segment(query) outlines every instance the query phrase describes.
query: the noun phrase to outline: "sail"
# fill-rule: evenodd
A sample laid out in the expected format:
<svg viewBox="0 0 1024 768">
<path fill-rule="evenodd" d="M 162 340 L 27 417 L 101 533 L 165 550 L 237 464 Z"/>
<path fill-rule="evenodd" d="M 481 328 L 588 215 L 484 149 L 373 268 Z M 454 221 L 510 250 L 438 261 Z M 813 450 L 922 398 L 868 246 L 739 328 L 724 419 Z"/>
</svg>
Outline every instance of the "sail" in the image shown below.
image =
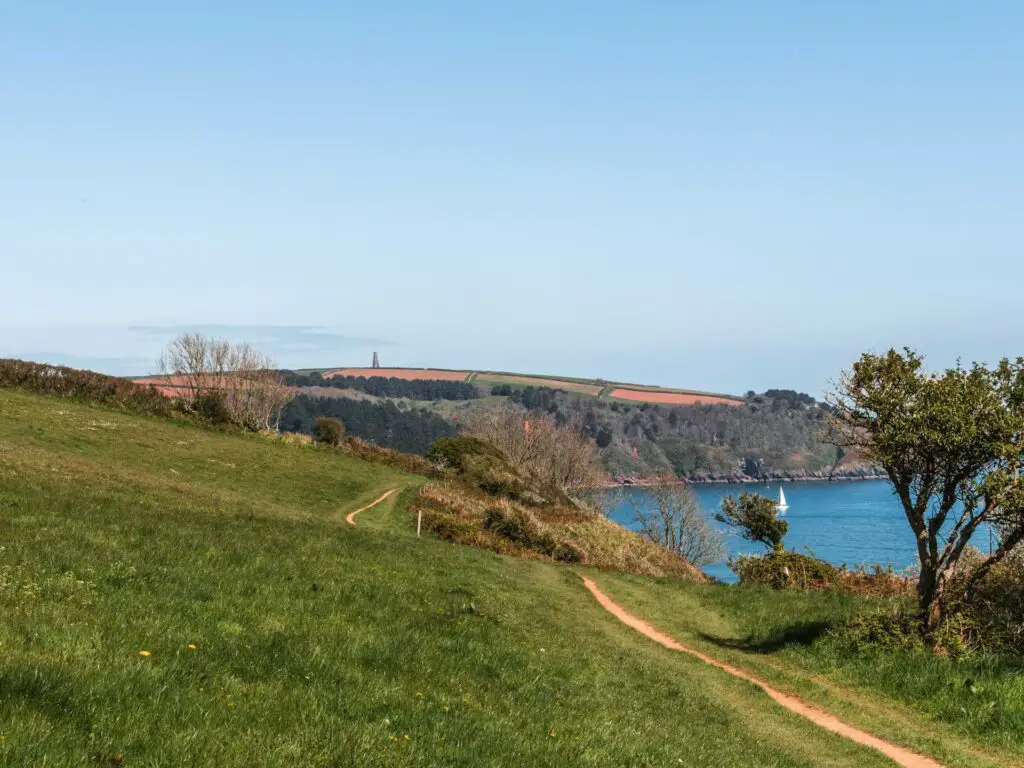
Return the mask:
<svg viewBox="0 0 1024 768">
<path fill-rule="evenodd" d="M 780 492 L 778 508 L 784 508 L 788 507 L 788 505 L 784 494 L 784 490 L 780 486 Z"/>
</svg>

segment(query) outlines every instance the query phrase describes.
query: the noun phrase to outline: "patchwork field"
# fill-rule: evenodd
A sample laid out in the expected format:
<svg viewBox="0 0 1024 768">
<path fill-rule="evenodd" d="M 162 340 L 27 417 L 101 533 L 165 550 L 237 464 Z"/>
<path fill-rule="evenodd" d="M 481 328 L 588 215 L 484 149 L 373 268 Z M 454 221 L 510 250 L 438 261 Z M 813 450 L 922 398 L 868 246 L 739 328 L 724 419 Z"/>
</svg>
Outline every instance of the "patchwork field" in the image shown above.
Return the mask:
<svg viewBox="0 0 1024 768">
<path fill-rule="evenodd" d="M 393 368 L 343 368 L 324 373 L 323 378 L 329 378 L 340 376 L 365 377 L 382 377 L 412 380 L 459 381 L 465 381 L 471 372 L 467 371 L 459 371 L 432 369 Z"/>
<path fill-rule="evenodd" d="M 515 387 L 545 387 L 559 389 L 590 397 L 605 397 L 625 401 L 672 405 L 690 405 L 695 403 L 737 405 L 743 402 L 742 398 L 721 394 L 676 388 L 622 383 L 611 384 L 599 379 L 586 379 L 548 375 L 534 375 L 502 372 L 408 368 L 372 368 L 356 367 L 328 370 L 321 373 L 325 379 L 340 376 L 373 377 L 391 377 L 409 380 L 463 381 L 476 384 L 488 391 L 494 385 L 509 385 Z"/>
<path fill-rule="evenodd" d="M 721 404 L 737 406 L 742 404 L 743 400 L 705 394 L 686 393 L 680 391 L 658 390 L 637 390 L 620 388 L 611 391 L 609 397 L 616 399 L 657 404 L 676 405 L 711 404 Z"/>
<path fill-rule="evenodd" d="M 497 385 L 503 384 L 558 388 L 577 393 L 596 397 L 601 393 L 602 386 L 595 384 L 589 384 L 568 379 L 562 379 L 523 375 L 479 373 L 474 378 L 474 382 L 484 382 Z"/>
</svg>

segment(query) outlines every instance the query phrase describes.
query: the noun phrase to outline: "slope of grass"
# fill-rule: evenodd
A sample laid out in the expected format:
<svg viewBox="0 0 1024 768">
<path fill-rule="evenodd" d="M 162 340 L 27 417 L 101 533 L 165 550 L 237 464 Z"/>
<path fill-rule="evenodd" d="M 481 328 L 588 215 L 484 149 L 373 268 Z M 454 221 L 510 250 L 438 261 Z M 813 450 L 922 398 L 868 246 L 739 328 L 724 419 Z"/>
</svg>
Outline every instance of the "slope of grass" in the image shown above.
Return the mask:
<svg viewBox="0 0 1024 768">
<path fill-rule="evenodd" d="M 770 588 L 691 584 L 604 573 L 596 579 L 604 590 L 627 609 L 645 617 L 683 643 L 751 671 L 771 683 L 876 734 L 938 757 L 950 765 L 1018 765 L 1024 758 L 1024 667 L 981 655 L 957 662 L 923 651 L 853 653 L 836 633 L 855 612 L 892 606 L 887 600 L 869 600 L 833 593 L 774 590 Z"/>
<path fill-rule="evenodd" d="M 605 397 L 612 389 L 619 388 L 640 392 L 656 392 L 685 394 L 742 401 L 742 397 L 700 390 L 618 382 L 609 382 L 602 379 L 503 371 L 465 371 L 458 369 L 430 368 L 406 368 L 393 366 L 379 369 L 380 373 L 374 373 L 375 369 L 358 367 L 344 368 L 316 368 L 296 370 L 295 373 L 306 374 L 319 373 L 324 375 L 345 370 L 358 371 L 358 375 L 374 375 L 389 376 L 399 374 L 412 378 L 430 378 L 433 372 L 467 374 L 464 380 L 468 383 L 475 383 L 488 392 L 494 384 L 506 384 L 519 388 L 529 386 L 559 388 L 589 397 Z"/>
<path fill-rule="evenodd" d="M 881 757 L 779 710 L 754 688 L 643 640 L 600 611 L 569 569 L 415 537 L 403 506 L 422 479 L 334 453 L 188 427 L 52 400 L 0 391 L 0 764 L 450 766 L 511 765 L 590 766 L 887 765 Z M 361 514 L 356 530 L 341 523 L 343 513 L 396 485 L 408 489 L 402 496 Z"/>
</svg>

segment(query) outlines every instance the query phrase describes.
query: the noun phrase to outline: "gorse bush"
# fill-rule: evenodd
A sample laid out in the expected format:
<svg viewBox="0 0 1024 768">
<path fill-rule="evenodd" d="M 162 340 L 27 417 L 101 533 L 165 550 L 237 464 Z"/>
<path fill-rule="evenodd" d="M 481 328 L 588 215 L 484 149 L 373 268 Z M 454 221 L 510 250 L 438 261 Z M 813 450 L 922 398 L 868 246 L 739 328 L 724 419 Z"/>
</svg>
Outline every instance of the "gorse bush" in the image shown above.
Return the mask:
<svg viewBox="0 0 1024 768">
<path fill-rule="evenodd" d="M 166 416 L 174 412 L 173 403 L 152 387 L 138 384 L 124 379 L 67 367 L 16 360 L 6 359 L 0 361 L 0 387 L 20 389 L 40 394 L 72 398 L 84 402 L 95 402 L 139 413 Z"/>
<path fill-rule="evenodd" d="M 539 524 L 524 510 L 511 508 L 507 511 L 495 506 L 486 511 L 483 523 L 484 528 L 528 551 L 536 552 L 560 562 L 573 563 L 581 563 L 586 561 L 586 553 L 572 541 L 559 541 L 552 535 L 542 530 Z"/>
<path fill-rule="evenodd" d="M 875 653 L 890 653 L 898 651 L 915 651 L 924 649 L 922 634 L 922 624 L 920 620 L 897 607 L 862 612 L 851 619 L 834 634 L 834 642 L 859 655 Z"/>
<path fill-rule="evenodd" d="M 941 628 L 942 637 L 938 642 L 954 645 L 958 642 L 971 649 L 1016 655 L 1024 653 L 1024 549 L 1018 547 L 1000 563 L 991 568 L 984 578 L 968 589 L 971 576 L 987 559 L 980 552 L 972 549 L 963 558 L 947 587 L 947 612 Z"/>
<path fill-rule="evenodd" d="M 491 507 L 486 511 L 483 523 L 483 527 L 525 549 L 534 550 L 549 556 L 554 550 L 555 543 L 553 539 L 540 532 L 536 523 L 530 519 L 528 515 L 518 510 L 504 511 L 497 507 Z"/>
<path fill-rule="evenodd" d="M 215 391 L 198 393 L 193 404 L 193 412 L 204 422 L 214 425 L 224 425 L 234 423 L 223 393 Z"/>
<path fill-rule="evenodd" d="M 313 432 L 314 439 L 318 442 L 333 446 L 339 446 L 342 442 L 345 432 L 344 426 L 340 419 L 325 417 L 318 417 L 314 425 Z"/>
<path fill-rule="evenodd" d="M 741 556 L 729 561 L 729 565 L 739 577 L 741 584 L 764 584 L 775 588 L 804 589 L 828 589 L 839 583 L 840 570 L 825 561 L 797 552 L 781 550 L 777 550 L 763 556 Z"/>
<path fill-rule="evenodd" d="M 503 453 L 492 444 L 476 437 L 461 436 L 463 437 L 446 437 L 438 439 L 427 453 L 426 458 L 440 466 L 462 471 L 469 471 L 479 457 L 502 462 L 508 461 Z"/>
<path fill-rule="evenodd" d="M 464 483 L 492 495 L 535 506 L 543 506 L 551 503 L 570 504 L 568 498 L 557 489 L 546 485 L 522 471 L 511 462 L 503 451 L 488 441 L 472 436 L 439 438 L 427 454 L 427 459 L 440 470 L 452 474 Z"/>
</svg>

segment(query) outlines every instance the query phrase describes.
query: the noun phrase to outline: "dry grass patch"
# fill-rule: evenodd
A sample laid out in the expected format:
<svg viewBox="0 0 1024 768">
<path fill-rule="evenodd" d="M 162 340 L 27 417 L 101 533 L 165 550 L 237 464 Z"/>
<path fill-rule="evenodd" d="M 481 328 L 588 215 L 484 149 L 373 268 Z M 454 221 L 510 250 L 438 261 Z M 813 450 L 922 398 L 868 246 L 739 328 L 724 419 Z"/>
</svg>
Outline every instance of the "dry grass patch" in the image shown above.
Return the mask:
<svg viewBox="0 0 1024 768">
<path fill-rule="evenodd" d="M 500 553 L 542 560 L 584 564 L 605 570 L 702 581 L 706 578 L 690 563 L 635 533 L 626 530 L 597 512 L 580 506 L 529 506 L 507 499 L 497 498 L 454 481 L 424 485 L 410 506 L 410 512 L 423 512 L 423 527 L 446 541 L 489 549 Z"/>
</svg>

